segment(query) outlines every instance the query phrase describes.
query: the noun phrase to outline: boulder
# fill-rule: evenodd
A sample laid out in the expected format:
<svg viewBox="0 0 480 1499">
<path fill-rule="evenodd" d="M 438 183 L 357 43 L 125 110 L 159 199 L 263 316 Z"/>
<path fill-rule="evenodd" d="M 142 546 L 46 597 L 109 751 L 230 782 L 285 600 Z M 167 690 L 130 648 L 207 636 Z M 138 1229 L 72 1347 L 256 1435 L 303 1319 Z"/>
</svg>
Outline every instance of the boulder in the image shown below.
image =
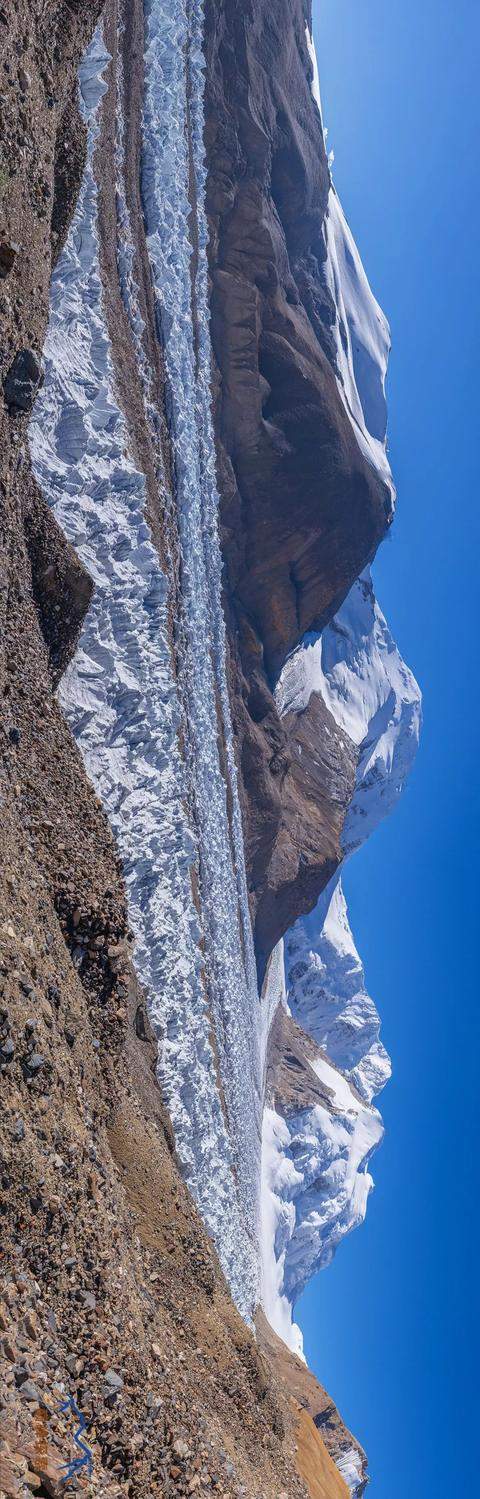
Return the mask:
<svg viewBox="0 0 480 1499">
<path fill-rule="evenodd" d="M 4 395 L 6 403 L 10 411 L 29 412 L 33 405 L 37 393 L 43 381 L 43 369 L 38 355 L 31 348 L 25 348 L 17 354 L 4 379 Z"/>
</svg>

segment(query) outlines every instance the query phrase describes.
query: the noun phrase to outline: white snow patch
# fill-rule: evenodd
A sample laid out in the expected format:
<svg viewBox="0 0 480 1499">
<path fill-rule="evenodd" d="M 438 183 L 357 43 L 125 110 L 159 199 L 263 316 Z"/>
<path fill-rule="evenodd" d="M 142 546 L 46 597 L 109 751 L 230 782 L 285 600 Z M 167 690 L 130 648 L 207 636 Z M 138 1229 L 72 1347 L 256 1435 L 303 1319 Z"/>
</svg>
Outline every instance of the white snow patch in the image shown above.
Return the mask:
<svg viewBox="0 0 480 1499">
<path fill-rule="evenodd" d="M 327 255 L 324 272 L 336 312 L 333 333 L 335 341 L 338 385 L 360 448 L 387 486 L 392 509 L 395 501 L 395 490 L 386 451 L 387 410 L 385 392 L 385 381 L 390 349 L 390 330 L 384 314 L 373 294 L 357 247 L 331 178 L 327 210 L 324 225 L 324 236 Z M 313 36 L 306 24 L 306 40 L 313 71 L 311 91 L 323 122 L 318 64 Z M 329 169 L 333 168 L 334 154 L 331 150 L 328 159 Z M 324 128 L 325 143 L 328 131 Z"/>
<path fill-rule="evenodd" d="M 379 1113 L 358 1097 L 345 1078 L 323 1057 L 310 1064 L 330 1095 L 325 1105 L 319 1104 L 282 1118 L 270 1107 L 265 1110 L 263 1137 L 264 1212 L 262 1234 L 263 1279 L 262 1284 L 263 1306 L 273 1327 L 295 1352 L 300 1352 L 299 1330 L 292 1320 L 292 1309 L 312 1275 L 329 1264 L 342 1238 L 364 1220 L 368 1197 L 374 1184 L 367 1168 L 370 1157 L 384 1134 Z"/>
<path fill-rule="evenodd" d="M 395 491 L 386 452 L 387 411 L 385 393 L 385 380 L 390 348 L 390 334 L 387 321 L 370 288 L 360 257 L 333 184 L 331 184 L 324 228 L 327 252 L 325 275 L 336 309 L 336 318 L 333 330 L 335 339 L 340 391 L 360 447 L 388 487 L 392 508 L 395 500 Z"/>
<path fill-rule="evenodd" d="M 315 46 L 313 37 L 309 29 L 308 24 L 305 26 L 307 45 L 313 70 L 313 76 L 311 84 L 311 91 L 320 113 L 322 115 L 319 72 Z"/>
<path fill-rule="evenodd" d="M 264 1111 L 262 1149 L 262 1272 L 261 1293 L 262 1305 L 270 1325 L 294 1353 L 303 1358 L 303 1338 L 300 1328 L 293 1322 L 292 1303 L 285 1293 L 284 1286 L 286 1257 L 289 1243 L 295 1229 L 296 1214 L 293 1196 L 295 1186 L 300 1187 L 302 1181 L 288 1155 L 290 1136 L 288 1125 L 272 1108 L 266 1107 Z"/>
<path fill-rule="evenodd" d="M 340 1454 L 336 1460 L 336 1464 L 342 1476 L 354 1499 L 364 1481 L 364 1474 L 362 1466 L 362 1459 L 358 1450 L 353 1446 Z"/>
<path fill-rule="evenodd" d="M 342 839 L 345 854 L 352 852 L 390 811 L 401 794 L 417 752 L 421 722 L 421 695 L 413 674 L 403 661 L 374 595 L 370 572 L 367 568 L 354 585 L 341 608 L 322 634 L 310 632 L 286 663 L 277 686 L 276 697 L 280 712 L 300 712 L 306 707 L 312 692 L 320 693 L 338 725 L 346 732 L 359 751 L 355 796 L 347 817 Z"/>
<path fill-rule="evenodd" d="M 336 876 L 323 893 L 314 911 L 297 922 L 285 938 L 285 965 L 288 1000 L 293 1018 L 328 1054 L 334 1065 L 347 1075 L 367 1102 L 379 1093 L 390 1077 L 391 1069 L 388 1055 L 380 1040 L 380 1020 L 376 1007 L 366 988 L 364 973 L 349 924 L 346 904 L 340 879 Z"/>
</svg>

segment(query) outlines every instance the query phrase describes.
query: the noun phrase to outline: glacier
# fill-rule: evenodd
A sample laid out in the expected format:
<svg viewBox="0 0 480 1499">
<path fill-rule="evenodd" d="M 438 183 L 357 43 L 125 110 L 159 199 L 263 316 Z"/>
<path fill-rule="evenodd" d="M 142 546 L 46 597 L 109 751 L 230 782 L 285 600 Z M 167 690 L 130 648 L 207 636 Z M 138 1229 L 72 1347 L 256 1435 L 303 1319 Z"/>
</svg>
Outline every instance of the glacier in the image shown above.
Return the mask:
<svg viewBox="0 0 480 1499">
<path fill-rule="evenodd" d="M 96 588 L 74 659 L 63 678 L 58 694 L 92 780 L 108 814 L 122 854 L 138 974 L 145 987 L 149 1013 L 159 1044 L 159 1073 L 184 1174 L 218 1248 L 221 1262 L 240 1310 L 249 1319 L 258 1300 L 261 1097 L 260 1012 L 247 901 L 240 817 L 226 682 L 213 440 L 209 406 L 208 328 L 204 263 L 197 279 L 196 300 L 200 359 L 196 369 L 191 303 L 188 173 L 184 127 L 187 105 L 184 48 L 189 42 L 198 203 L 202 201 L 200 6 L 190 32 L 184 4 L 150 5 L 147 17 L 143 181 L 150 252 L 171 394 L 183 595 L 175 662 L 170 628 L 169 583 L 145 519 L 146 479 L 131 455 L 125 417 L 119 406 L 101 284 L 95 154 L 109 56 L 98 30 L 80 69 L 80 98 L 89 133 L 87 165 L 69 237 L 52 278 L 50 319 L 45 350 L 45 381 L 29 430 L 34 472 L 60 524 L 92 576 Z M 120 214 L 121 284 L 136 334 L 140 337 L 126 206 L 117 193 Z M 219 732 L 224 739 L 228 786 L 219 759 Z"/>
</svg>

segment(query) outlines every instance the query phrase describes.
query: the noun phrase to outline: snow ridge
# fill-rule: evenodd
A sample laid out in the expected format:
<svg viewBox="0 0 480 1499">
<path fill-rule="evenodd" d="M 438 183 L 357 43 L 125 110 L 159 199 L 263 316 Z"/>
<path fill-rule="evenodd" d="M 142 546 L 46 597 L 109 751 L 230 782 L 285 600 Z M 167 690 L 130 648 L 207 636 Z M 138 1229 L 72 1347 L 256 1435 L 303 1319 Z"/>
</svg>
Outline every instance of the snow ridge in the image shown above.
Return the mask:
<svg viewBox="0 0 480 1499">
<path fill-rule="evenodd" d="M 335 318 L 332 329 L 336 353 L 336 372 L 340 392 L 361 450 L 386 484 L 389 497 L 389 512 L 394 512 L 395 490 L 386 449 L 387 417 L 385 382 L 391 343 L 388 322 L 370 287 L 358 249 L 348 224 L 331 177 L 330 189 L 323 231 L 326 254 L 324 273 L 335 311 Z M 307 24 L 306 39 L 312 70 L 311 91 L 323 123 L 318 64 L 313 37 Z M 333 151 L 329 157 L 329 165 L 333 166 Z M 328 133 L 324 127 L 325 142 Z"/>
<path fill-rule="evenodd" d="M 137 969 L 145 985 L 150 1016 L 159 1040 L 159 1071 L 184 1173 L 217 1246 L 232 1292 L 242 1313 L 249 1318 L 258 1297 L 258 1223 L 260 1110 L 259 1014 L 234 778 L 230 775 L 229 795 L 234 808 L 231 833 L 217 742 L 222 733 L 230 769 L 233 754 L 226 702 L 224 643 L 219 622 L 220 595 L 213 447 L 205 406 L 208 372 L 202 286 L 196 289 L 204 373 L 196 380 L 190 300 L 190 256 L 184 48 L 190 40 L 184 4 L 149 6 L 145 115 L 145 182 L 150 184 L 151 231 L 149 237 L 174 408 L 172 418 L 184 584 L 179 685 L 174 677 L 167 582 L 145 518 L 145 478 L 129 455 L 126 422 L 116 400 L 114 372 L 102 300 L 94 155 L 108 54 L 98 31 L 80 69 L 81 106 L 89 128 L 87 166 L 74 220 L 52 282 L 50 321 L 45 353 L 46 380 L 31 423 L 31 449 L 36 475 L 61 525 L 94 578 L 95 592 L 75 658 L 62 681 L 59 695 L 97 791 L 107 811 L 123 857 Z M 199 134 L 201 76 L 194 44 L 191 76 Z M 125 255 L 123 287 L 132 307 L 131 256 Z M 128 223 L 122 219 L 128 249 Z"/>
<path fill-rule="evenodd" d="M 368 1168 L 369 1158 L 382 1139 L 383 1129 L 380 1115 L 359 1096 L 344 1076 L 319 1052 L 312 1066 L 325 1091 L 325 1101 L 285 1115 L 267 1106 L 264 1118 L 263 1151 L 263 1185 L 265 1197 L 263 1279 L 262 1284 L 264 1309 L 275 1329 L 295 1352 L 302 1355 L 301 1331 L 292 1321 L 292 1310 L 312 1276 L 330 1263 L 341 1239 L 364 1220 L 368 1196 L 373 1184 Z M 273 1243 L 273 1269 L 270 1263 Z"/>
<path fill-rule="evenodd" d="M 281 712 L 301 712 L 313 691 L 319 691 L 337 723 L 348 735 L 357 749 L 358 757 L 355 794 L 343 832 L 344 854 L 353 852 L 390 811 L 401 793 L 417 751 L 421 718 L 421 700 L 418 686 L 410 670 L 403 661 L 375 597 L 370 572 L 367 568 L 354 585 L 337 614 L 321 635 L 313 632 L 305 636 L 299 649 L 287 661 L 277 688 L 277 699 Z"/>
</svg>

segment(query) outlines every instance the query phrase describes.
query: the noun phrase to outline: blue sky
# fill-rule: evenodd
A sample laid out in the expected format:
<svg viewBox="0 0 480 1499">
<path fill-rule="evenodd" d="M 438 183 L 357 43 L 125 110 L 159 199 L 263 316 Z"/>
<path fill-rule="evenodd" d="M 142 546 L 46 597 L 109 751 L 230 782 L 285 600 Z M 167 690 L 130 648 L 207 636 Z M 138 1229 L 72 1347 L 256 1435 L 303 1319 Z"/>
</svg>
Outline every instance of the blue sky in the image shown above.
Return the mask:
<svg viewBox="0 0 480 1499">
<path fill-rule="evenodd" d="M 477 875 L 480 834 L 478 582 L 480 549 L 478 427 L 479 423 L 480 219 L 478 160 L 480 149 L 480 8 L 476 0 L 314 0 L 314 25 L 329 146 L 335 149 L 334 178 L 375 292 L 390 319 L 393 342 L 389 381 L 390 453 L 398 490 L 398 520 L 374 567 L 379 601 L 424 693 L 424 730 L 418 762 L 401 806 L 351 864 L 345 878 L 352 926 L 383 1021 L 383 1035 L 394 1062 L 394 1078 L 380 1100 L 388 1136 L 372 1165 L 376 1184 L 365 1226 L 344 1242 L 333 1265 L 309 1289 L 297 1311 L 304 1329 L 307 1357 L 369 1453 L 373 1499 L 456 1499 L 477 1493 L 479 1151 L 477 1098 L 480 1072 L 477 979 L 479 965 Z"/>
</svg>

